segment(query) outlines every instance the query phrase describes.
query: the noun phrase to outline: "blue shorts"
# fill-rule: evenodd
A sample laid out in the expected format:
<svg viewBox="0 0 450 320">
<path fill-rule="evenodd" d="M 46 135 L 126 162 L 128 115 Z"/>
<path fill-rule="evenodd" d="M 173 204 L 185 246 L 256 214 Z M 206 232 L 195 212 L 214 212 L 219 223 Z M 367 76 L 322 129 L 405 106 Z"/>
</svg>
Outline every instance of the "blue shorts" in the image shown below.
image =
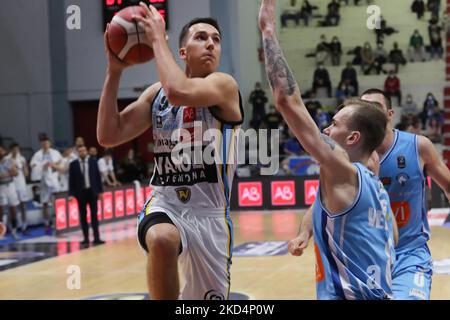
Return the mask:
<svg viewBox="0 0 450 320">
<path fill-rule="evenodd" d="M 395 300 L 429 300 L 430 296 L 432 277 L 432 264 L 431 255 L 427 245 L 423 246 L 408 252 L 397 254 L 397 255 L 392 274 L 392 289 Z"/>
</svg>

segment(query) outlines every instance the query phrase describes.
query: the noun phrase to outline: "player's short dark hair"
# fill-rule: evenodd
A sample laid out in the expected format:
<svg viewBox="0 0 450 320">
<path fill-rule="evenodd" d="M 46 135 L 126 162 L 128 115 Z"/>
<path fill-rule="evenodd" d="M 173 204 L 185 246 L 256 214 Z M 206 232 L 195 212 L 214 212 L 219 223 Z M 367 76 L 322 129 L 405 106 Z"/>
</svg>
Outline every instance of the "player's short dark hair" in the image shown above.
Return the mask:
<svg viewBox="0 0 450 320">
<path fill-rule="evenodd" d="M 357 106 L 351 116 L 347 125 L 348 129 L 354 131 L 359 131 L 362 137 L 364 146 L 363 150 L 368 153 L 372 153 L 382 142 L 385 136 L 387 123 L 388 120 L 385 113 L 374 103 L 359 99 L 348 99 L 341 105 L 339 110 L 351 106 Z"/>
<path fill-rule="evenodd" d="M 203 17 L 205 18 L 195 18 L 190 21 L 183 27 L 179 37 L 179 47 L 181 48 L 185 44 L 186 38 L 189 32 L 189 29 L 194 25 L 201 23 L 209 24 L 217 29 L 220 35 L 221 35 L 221 31 L 218 22 L 213 18 L 207 17 Z"/>
<path fill-rule="evenodd" d="M 17 147 L 19 147 L 19 144 L 15 142 L 14 142 L 12 143 L 11 143 L 9 147 L 10 149 L 11 150 Z"/>
<path fill-rule="evenodd" d="M 361 97 L 367 94 L 367 95 L 372 94 L 379 94 L 383 96 L 384 98 L 387 109 L 388 110 L 392 109 L 392 101 L 389 95 L 384 91 L 379 89 L 373 88 L 372 88 L 365 91 L 361 94 Z"/>
</svg>

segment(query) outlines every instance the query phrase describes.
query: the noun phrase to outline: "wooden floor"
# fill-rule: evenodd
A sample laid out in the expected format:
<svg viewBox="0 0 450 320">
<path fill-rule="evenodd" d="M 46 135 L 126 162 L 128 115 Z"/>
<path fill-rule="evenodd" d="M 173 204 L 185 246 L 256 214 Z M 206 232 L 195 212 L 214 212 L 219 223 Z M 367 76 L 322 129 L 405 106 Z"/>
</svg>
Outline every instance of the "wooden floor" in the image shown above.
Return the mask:
<svg viewBox="0 0 450 320">
<path fill-rule="evenodd" d="M 145 275 L 145 257 L 137 245 L 135 238 L 129 238 L 124 240 L 41 261 L 24 266 L 0 272 L 0 299 L 80 299 L 98 295 L 122 293 L 145 293 L 147 289 Z M 247 257 L 234 257 L 232 268 L 232 292 L 244 293 L 252 299 L 315 299 L 314 266 L 313 250 L 311 245 L 302 257 L 293 257 L 288 254 L 279 256 Z M 295 236 L 302 216 L 302 212 L 278 212 L 280 213 L 233 214 L 235 241 L 235 246 L 246 242 L 255 241 L 288 240 Z M 450 229 L 442 227 L 433 227 L 430 247 L 434 260 L 450 258 Z M 431 299 L 450 299 L 450 275 L 434 275 L 431 295 Z M 81 290 L 69 290 L 66 285 L 69 275 L 67 271 L 70 265 L 79 266 L 81 271 Z"/>
</svg>

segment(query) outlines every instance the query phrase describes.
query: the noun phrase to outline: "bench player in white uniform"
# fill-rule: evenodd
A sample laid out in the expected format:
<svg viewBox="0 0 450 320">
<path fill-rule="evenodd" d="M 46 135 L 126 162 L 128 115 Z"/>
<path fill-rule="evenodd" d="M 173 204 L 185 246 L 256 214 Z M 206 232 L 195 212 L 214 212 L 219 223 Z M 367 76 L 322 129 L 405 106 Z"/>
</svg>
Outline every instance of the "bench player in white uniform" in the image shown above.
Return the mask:
<svg viewBox="0 0 450 320">
<path fill-rule="evenodd" d="M 9 206 L 9 214 L 8 224 L 12 227 L 11 233 L 14 239 L 18 239 L 16 231 L 17 226 L 16 213 L 16 208 L 19 203 L 13 179 L 17 174 L 17 169 L 12 161 L 6 157 L 6 151 L 4 147 L 0 146 L 0 223 L 4 222 L 3 221 L 3 209 Z M 5 226 L 1 226 L 0 228 L 4 229 Z"/>
<path fill-rule="evenodd" d="M 26 213 L 27 215 L 26 205 L 30 198 L 28 191 L 26 182 L 26 178 L 29 174 L 29 170 L 27 162 L 25 158 L 21 154 L 19 145 L 17 143 L 13 143 L 10 147 L 10 152 L 7 157 L 9 159 L 14 163 L 17 169 L 18 174 L 13 179 L 17 194 L 18 199 L 20 203 L 19 207 L 21 211 L 21 230 L 24 235 L 27 233 L 27 224 Z"/>
<path fill-rule="evenodd" d="M 236 132 L 243 120 L 241 101 L 237 83 L 230 75 L 217 72 L 221 54 L 221 33 L 216 21 L 209 18 L 194 19 L 185 26 L 180 34 L 179 55 L 186 65 L 185 72 L 177 65 L 166 40 L 165 23 L 154 7 L 142 5 L 147 11 L 147 18 L 135 18 L 146 26 L 147 37 L 153 48 L 160 82 L 149 87 L 138 100 L 119 113 L 117 105 L 117 93 L 122 72 L 126 66 L 118 61 L 107 49 L 108 69 L 99 109 L 97 133 L 100 144 L 106 147 L 112 147 L 133 139 L 152 127 L 155 143 L 155 157 L 156 167 L 151 181 L 154 190 L 139 218 L 138 235 L 140 244 L 147 252 L 147 277 L 151 299 L 228 299 L 230 286 L 230 269 L 233 241 L 231 220 L 229 214 L 230 189 L 236 166 Z M 208 129 L 218 129 L 226 133 L 216 140 L 218 150 L 214 156 L 223 159 L 223 165 L 217 162 L 209 165 L 202 161 L 199 165 L 176 166 L 171 159 L 171 151 L 180 139 L 178 129 L 184 128 L 191 134 L 193 130 L 195 121 L 200 121 L 202 132 Z M 186 282 L 180 293 L 180 283 L 178 275 L 178 260 Z M 187 133 L 187 141 L 192 136 Z"/>
</svg>

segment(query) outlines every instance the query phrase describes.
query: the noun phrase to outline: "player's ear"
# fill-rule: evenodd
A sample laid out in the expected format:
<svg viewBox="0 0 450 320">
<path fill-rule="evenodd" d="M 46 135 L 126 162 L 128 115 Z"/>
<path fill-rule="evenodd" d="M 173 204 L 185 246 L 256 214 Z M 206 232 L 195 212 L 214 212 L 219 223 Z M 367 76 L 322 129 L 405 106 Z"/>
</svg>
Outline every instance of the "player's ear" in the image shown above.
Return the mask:
<svg viewBox="0 0 450 320">
<path fill-rule="evenodd" d="M 395 110 L 392 108 L 388 110 L 388 118 L 389 120 L 393 118 L 395 113 Z"/>
<path fill-rule="evenodd" d="M 182 60 L 186 60 L 186 48 L 183 47 L 179 49 L 179 56 Z"/>
<path fill-rule="evenodd" d="M 347 144 L 350 145 L 354 145 L 360 141 L 361 137 L 361 135 L 359 131 L 352 131 L 348 137 L 347 138 Z"/>
</svg>

